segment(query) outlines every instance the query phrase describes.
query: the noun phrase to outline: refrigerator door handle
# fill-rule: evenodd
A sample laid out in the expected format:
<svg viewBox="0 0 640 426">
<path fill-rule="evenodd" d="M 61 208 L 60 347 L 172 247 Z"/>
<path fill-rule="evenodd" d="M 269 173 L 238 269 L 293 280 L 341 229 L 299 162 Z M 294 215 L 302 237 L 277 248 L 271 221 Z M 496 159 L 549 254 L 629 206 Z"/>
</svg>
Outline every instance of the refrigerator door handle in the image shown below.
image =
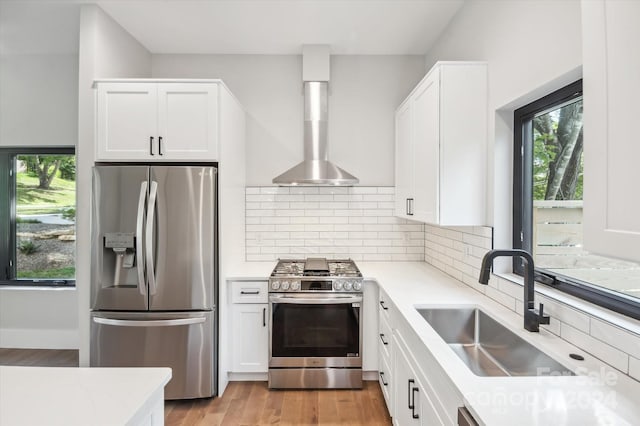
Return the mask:
<svg viewBox="0 0 640 426">
<path fill-rule="evenodd" d="M 145 181 L 141 183 L 140 191 L 137 214 L 136 231 L 136 248 L 138 287 L 140 294 L 144 296 L 146 295 L 146 289 L 144 273 L 144 268 L 143 237 L 143 233 L 144 213 L 147 190 L 147 182 Z"/>
<path fill-rule="evenodd" d="M 155 295 L 157 290 L 155 275 L 154 264 L 153 241 L 153 234 L 155 229 L 154 225 L 155 219 L 155 207 L 157 196 L 157 181 L 151 181 L 150 186 L 150 193 L 147 211 L 146 236 L 145 240 L 146 254 L 146 266 L 149 284 L 149 295 Z"/>
<path fill-rule="evenodd" d="M 206 321 L 206 317 L 177 319 L 161 320 L 129 320 L 111 319 L 95 317 L 93 319 L 95 323 L 107 325 L 131 327 L 159 327 L 174 326 L 191 325 L 203 323 Z"/>
</svg>

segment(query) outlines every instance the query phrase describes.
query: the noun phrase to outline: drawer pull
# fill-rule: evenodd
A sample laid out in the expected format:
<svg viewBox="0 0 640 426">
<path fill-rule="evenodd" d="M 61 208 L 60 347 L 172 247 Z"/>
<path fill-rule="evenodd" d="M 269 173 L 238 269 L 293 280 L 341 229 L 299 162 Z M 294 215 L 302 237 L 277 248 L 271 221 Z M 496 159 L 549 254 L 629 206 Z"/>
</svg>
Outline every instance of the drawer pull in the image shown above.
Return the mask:
<svg viewBox="0 0 640 426">
<path fill-rule="evenodd" d="M 419 391 L 420 390 L 416 387 L 413 387 L 411 390 L 412 402 L 411 408 L 412 414 L 412 418 L 415 419 L 419 419 L 419 414 L 416 414 L 415 411 L 415 393 Z"/>
<path fill-rule="evenodd" d="M 243 290 L 239 293 L 242 295 L 257 295 L 261 292 L 257 291 L 245 291 Z"/>
<path fill-rule="evenodd" d="M 385 342 L 384 337 L 385 335 L 383 333 L 379 333 L 381 334 L 379 335 L 381 340 L 384 345 L 388 345 L 390 343 L 386 341 Z"/>
<path fill-rule="evenodd" d="M 388 310 L 389 308 L 385 306 L 384 301 L 381 300 L 379 303 L 380 305 L 383 309 L 384 310 Z"/>
<path fill-rule="evenodd" d="M 388 382 L 385 382 L 384 376 L 384 372 L 380 371 L 382 372 L 379 372 L 380 377 L 381 381 L 384 386 L 388 386 Z"/>
</svg>

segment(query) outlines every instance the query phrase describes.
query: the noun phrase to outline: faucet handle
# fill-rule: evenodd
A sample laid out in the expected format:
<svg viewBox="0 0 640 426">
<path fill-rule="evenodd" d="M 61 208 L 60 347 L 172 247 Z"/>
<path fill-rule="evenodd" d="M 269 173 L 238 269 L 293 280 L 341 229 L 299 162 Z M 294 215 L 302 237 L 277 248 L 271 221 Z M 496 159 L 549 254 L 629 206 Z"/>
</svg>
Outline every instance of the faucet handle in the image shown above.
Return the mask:
<svg viewBox="0 0 640 426">
<path fill-rule="evenodd" d="M 550 323 L 550 319 L 549 315 L 545 315 L 544 312 L 544 307 L 543 303 L 540 303 L 539 306 L 538 314 L 538 318 L 539 324 L 548 324 Z"/>
</svg>

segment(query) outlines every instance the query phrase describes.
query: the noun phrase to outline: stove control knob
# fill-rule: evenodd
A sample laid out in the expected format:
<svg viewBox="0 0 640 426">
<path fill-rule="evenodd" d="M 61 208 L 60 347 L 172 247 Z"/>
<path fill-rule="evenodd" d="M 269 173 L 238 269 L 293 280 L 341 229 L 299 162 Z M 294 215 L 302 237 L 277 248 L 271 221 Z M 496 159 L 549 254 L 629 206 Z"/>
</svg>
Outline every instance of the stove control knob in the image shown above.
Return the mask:
<svg viewBox="0 0 640 426">
<path fill-rule="evenodd" d="M 333 286 L 334 290 L 338 291 L 342 290 L 343 286 L 343 281 L 337 280 L 335 282 L 334 280 Z"/>
<path fill-rule="evenodd" d="M 271 285 L 271 289 L 274 290 L 278 290 L 280 287 L 280 282 L 278 281 L 272 281 Z"/>
<path fill-rule="evenodd" d="M 287 281 L 283 281 L 281 284 L 281 286 L 282 290 L 286 290 L 285 291 L 289 289 L 290 285 L 291 284 Z"/>
<path fill-rule="evenodd" d="M 362 283 L 359 281 L 355 281 L 353 284 L 353 289 L 356 291 L 361 291 L 362 289 Z"/>
<path fill-rule="evenodd" d="M 293 281 L 291 284 L 291 290 L 296 291 L 300 290 L 300 281 Z"/>
<path fill-rule="evenodd" d="M 353 285 L 352 281 L 346 281 L 344 284 L 344 290 L 347 291 L 351 291 L 353 287 Z"/>
</svg>

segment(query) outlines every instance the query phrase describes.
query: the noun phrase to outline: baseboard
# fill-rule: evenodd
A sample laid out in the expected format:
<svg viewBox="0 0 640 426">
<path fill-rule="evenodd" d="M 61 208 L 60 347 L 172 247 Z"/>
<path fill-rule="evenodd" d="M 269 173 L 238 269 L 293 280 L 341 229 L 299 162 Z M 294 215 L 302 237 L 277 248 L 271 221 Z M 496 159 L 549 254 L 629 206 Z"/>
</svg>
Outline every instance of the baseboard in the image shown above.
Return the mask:
<svg viewBox="0 0 640 426">
<path fill-rule="evenodd" d="M 79 344 L 78 330 L 52 329 L 0 329 L 0 347 L 5 348 L 28 349 L 78 349 Z"/>
<path fill-rule="evenodd" d="M 237 373 L 229 372 L 228 375 L 229 382 L 236 381 L 268 381 L 268 373 Z"/>
<path fill-rule="evenodd" d="M 229 381 L 268 381 L 268 373 L 235 373 L 229 372 L 228 377 Z M 378 371 L 363 371 L 363 380 L 368 381 L 378 381 Z"/>
<path fill-rule="evenodd" d="M 378 377 L 379 377 L 378 371 L 363 371 L 363 380 L 366 381 L 378 381 Z"/>
</svg>

